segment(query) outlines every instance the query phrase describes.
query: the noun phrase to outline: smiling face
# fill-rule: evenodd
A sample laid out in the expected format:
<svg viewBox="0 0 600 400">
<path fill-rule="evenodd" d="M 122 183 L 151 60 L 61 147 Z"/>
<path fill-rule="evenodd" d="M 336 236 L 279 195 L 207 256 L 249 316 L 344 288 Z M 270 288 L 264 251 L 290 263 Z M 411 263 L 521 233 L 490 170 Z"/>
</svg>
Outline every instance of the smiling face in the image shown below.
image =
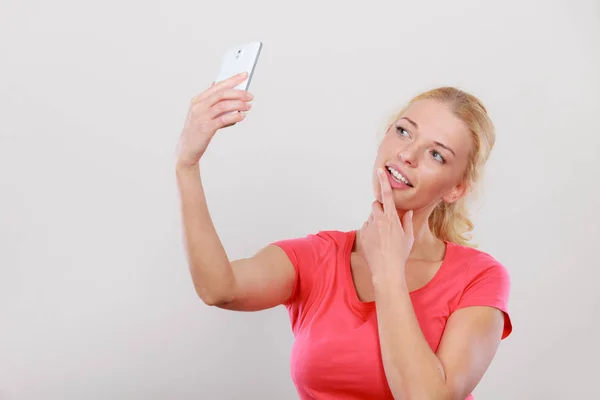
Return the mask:
<svg viewBox="0 0 600 400">
<path fill-rule="evenodd" d="M 384 168 L 392 185 L 396 207 L 400 210 L 414 210 L 433 209 L 441 200 L 451 203 L 466 195 L 468 189 L 463 180 L 473 146 L 472 134 L 465 123 L 455 116 L 447 103 L 431 99 L 417 101 L 411 104 L 395 123 L 391 125 L 379 147 L 373 173 L 373 188 L 376 199 L 381 202 L 381 192 L 379 180 L 377 176 L 377 168 Z"/>
</svg>

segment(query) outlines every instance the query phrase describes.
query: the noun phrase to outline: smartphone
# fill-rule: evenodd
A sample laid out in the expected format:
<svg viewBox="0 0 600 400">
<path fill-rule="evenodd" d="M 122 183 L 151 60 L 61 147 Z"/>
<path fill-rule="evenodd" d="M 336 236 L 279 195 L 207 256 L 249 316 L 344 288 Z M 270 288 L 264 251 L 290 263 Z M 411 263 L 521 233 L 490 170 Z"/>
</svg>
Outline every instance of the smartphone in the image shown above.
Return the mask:
<svg viewBox="0 0 600 400">
<path fill-rule="evenodd" d="M 217 83 L 239 73 L 245 72 L 249 73 L 247 79 L 233 89 L 248 90 L 263 46 L 262 42 L 257 41 L 255 42 L 250 42 L 230 49 L 223 55 L 219 71 L 214 83 Z"/>
</svg>

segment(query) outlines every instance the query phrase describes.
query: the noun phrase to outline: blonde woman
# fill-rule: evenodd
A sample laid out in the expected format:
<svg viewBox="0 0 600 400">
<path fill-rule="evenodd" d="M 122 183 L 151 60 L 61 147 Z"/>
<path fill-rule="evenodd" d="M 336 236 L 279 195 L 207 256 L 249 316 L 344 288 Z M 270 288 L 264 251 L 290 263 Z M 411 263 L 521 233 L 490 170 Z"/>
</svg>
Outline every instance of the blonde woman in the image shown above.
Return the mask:
<svg viewBox="0 0 600 400">
<path fill-rule="evenodd" d="M 419 95 L 395 116 L 379 146 L 373 169 L 373 202 L 370 216 L 360 229 L 349 231 L 325 231 L 269 244 L 250 258 L 229 261 L 212 223 L 203 190 L 199 161 L 214 134 L 221 128 L 242 121 L 253 97 L 247 92 L 232 89 L 247 77 L 240 75 L 214 85 L 193 99 L 179 143 L 176 172 L 180 193 L 186 247 L 191 275 L 197 294 L 206 304 L 229 310 L 261 310 L 283 304 L 288 310 L 295 340 L 292 352 L 292 377 L 301 399 L 473 399 L 471 393 L 490 365 L 500 342 L 513 331 L 507 310 L 510 282 L 507 270 L 492 256 L 469 245 L 467 236 L 472 227 L 463 200 L 477 183 L 495 140 L 494 128 L 483 105 L 474 96 L 454 88 L 438 88 Z"/>
</svg>

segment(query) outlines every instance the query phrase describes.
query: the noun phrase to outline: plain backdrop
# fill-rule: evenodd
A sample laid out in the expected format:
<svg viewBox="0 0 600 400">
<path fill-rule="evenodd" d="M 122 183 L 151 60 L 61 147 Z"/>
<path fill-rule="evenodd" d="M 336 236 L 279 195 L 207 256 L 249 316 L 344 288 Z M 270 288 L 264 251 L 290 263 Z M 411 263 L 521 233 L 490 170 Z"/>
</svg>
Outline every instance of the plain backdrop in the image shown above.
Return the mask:
<svg viewBox="0 0 600 400">
<path fill-rule="evenodd" d="M 229 47 L 259 39 L 265 44 L 250 91 L 255 95 L 254 106 L 244 122 L 217 135 L 203 161 L 203 175 L 212 217 L 231 259 L 248 256 L 271 241 L 329 229 L 358 229 L 368 215 L 372 198 L 370 177 L 379 135 L 390 115 L 421 91 L 444 85 L 457 86 L 482 98 L 497 127 L 497 141 L 486 176 L 485 189 L 473 209 L 477 243 L 508 267 L 513 283 L 509 305 L 514 327 L 475 393 L 478 399 L 535 399 L 598 398 L 597 361 L 600 356 L 599 231 L 600 2 L 596 1 L 376 1 L 368 2 L 328 1 L 28 1 L 0 0 L 0 400 L 145 399 L 297 399 L 288 366 L 293 336 L 283 306 L 257 313 L 235 313 L 207 307 L 196 297 L 185 261 L 174 167 L 175 148 L 191 97 L 208 87 L 216 75 L 220 57 Z"/>
</svg>

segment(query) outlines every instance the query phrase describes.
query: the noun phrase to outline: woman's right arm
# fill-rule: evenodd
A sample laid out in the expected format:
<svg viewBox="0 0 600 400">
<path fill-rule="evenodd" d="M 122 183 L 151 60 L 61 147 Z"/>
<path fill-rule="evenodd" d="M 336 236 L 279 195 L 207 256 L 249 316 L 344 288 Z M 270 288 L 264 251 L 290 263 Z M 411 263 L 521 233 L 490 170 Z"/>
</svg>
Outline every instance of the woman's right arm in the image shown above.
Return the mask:
<svg viewBox="0 0 600 400">
<path fill-rule="evenodd" d="M 274 245 L 267 246 L 250 258 L 230 261 L 219 238 L 209 213 L 201 177 L 199 161 L 217 130 L 241 121 L 245 114 L 231 111 L 247 111 L 250 107 L 248 103 L 251 99 L 247 92 L 232 89 L 246 78 L 241 76 L 236 76 L 215 85 L 193 99 L 187 119 L 179 141 L 176 174 L 179 192 L 186 252 L 191 275 L 196 292 L 206 304 L 232 310 L 253 311 L 270 308 L 283 303 L 291 295 L 295 277 L 294 266 L 282 249 Z"/>
</svg>

